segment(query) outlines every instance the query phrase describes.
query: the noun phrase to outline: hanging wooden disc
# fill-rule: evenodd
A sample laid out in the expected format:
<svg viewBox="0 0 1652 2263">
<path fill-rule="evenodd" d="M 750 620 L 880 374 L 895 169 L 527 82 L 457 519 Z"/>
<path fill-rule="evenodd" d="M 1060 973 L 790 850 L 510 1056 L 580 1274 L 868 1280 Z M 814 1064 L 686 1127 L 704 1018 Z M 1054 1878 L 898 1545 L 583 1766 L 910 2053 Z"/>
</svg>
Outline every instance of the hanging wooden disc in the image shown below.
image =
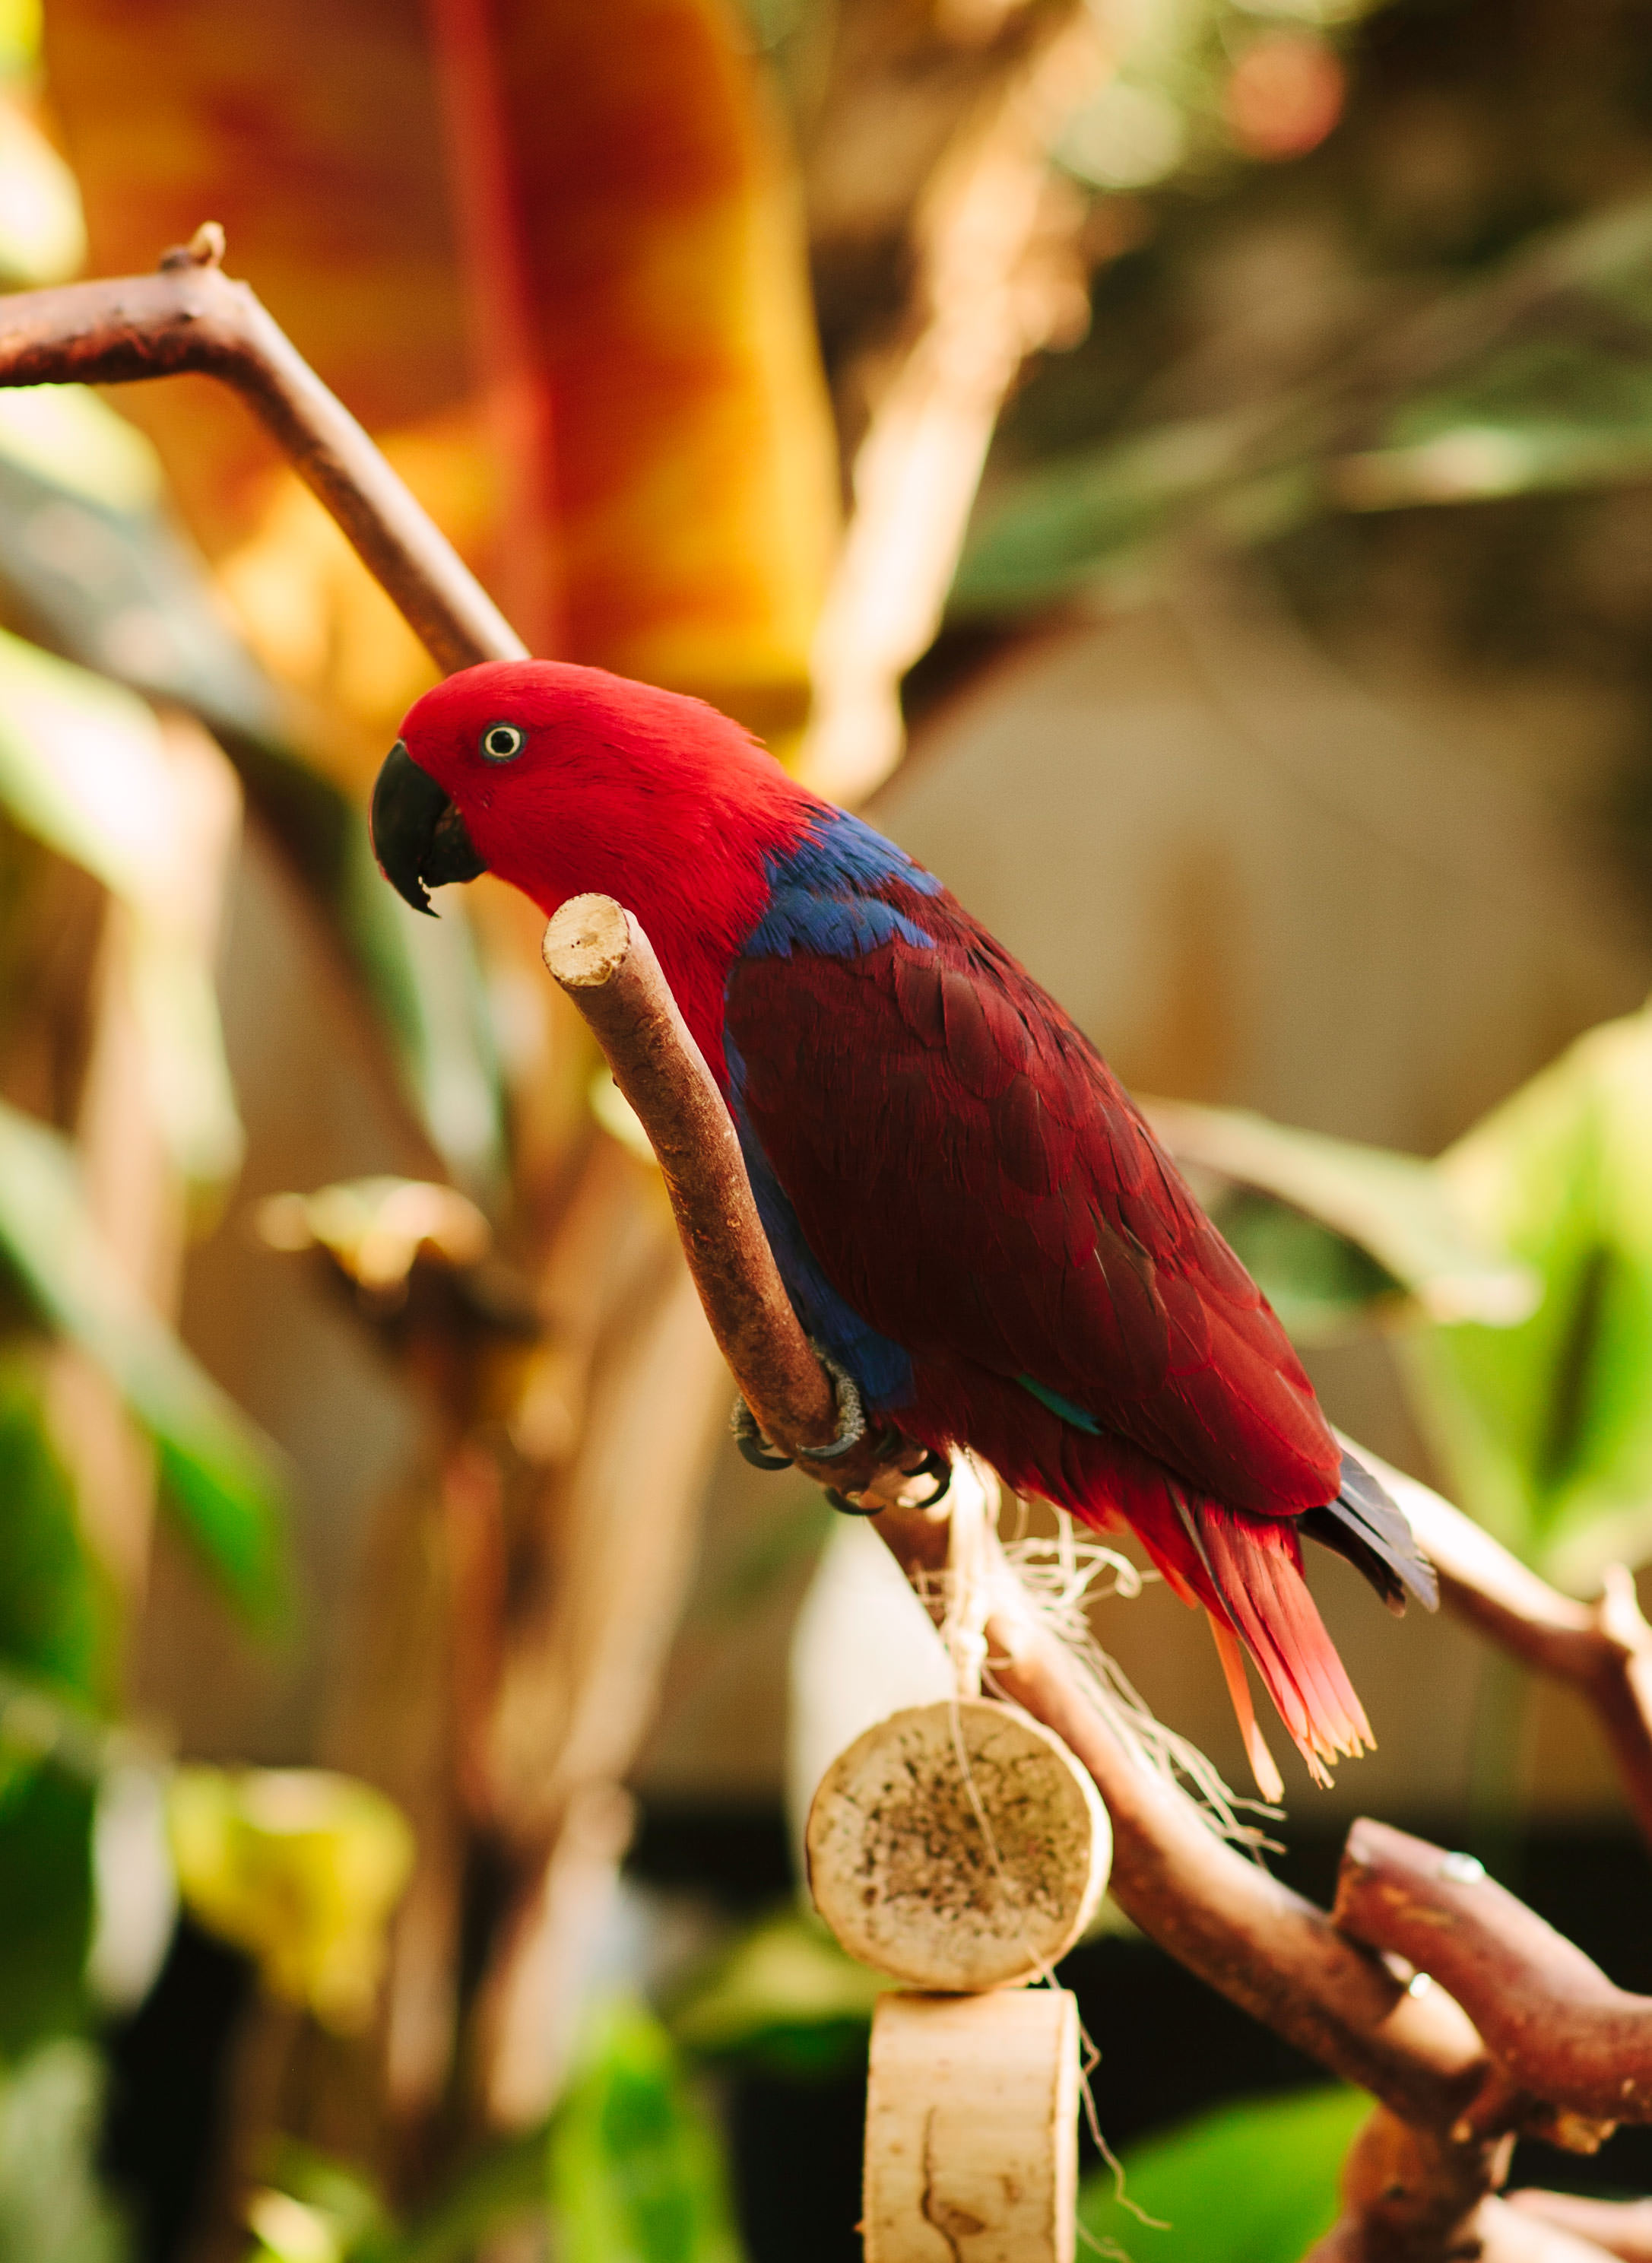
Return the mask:
<svg viewBox="0 0 1652 2263">
<path fill-rule="evenodd" d="M 1110 1825 L 1090 1779 L 1059 1739 L 1024 1714 L 990 1699 L 960 1698 L 906 1709 L 870 1727 L 833 1761 L 814 1796 L 805 1834 L 809 1883 L 819 1913 L 851 1956 L 914 1989 L 970 1992 L 1026 1982 L 1049 1970 L 1086 1929 L 1104 1891 L 1111 1856 Z"/>
<path fill-rule="evenodd" d="M 862 2223 L 866 2263 L 1071 2263 L 1074 2247 L 1079 2057 L 1076 2000 L 1064 1991 L 1026 1990 L 966 1997 L 890 1995 L 876 2006 L 870 2050 Z"/>
</svg>

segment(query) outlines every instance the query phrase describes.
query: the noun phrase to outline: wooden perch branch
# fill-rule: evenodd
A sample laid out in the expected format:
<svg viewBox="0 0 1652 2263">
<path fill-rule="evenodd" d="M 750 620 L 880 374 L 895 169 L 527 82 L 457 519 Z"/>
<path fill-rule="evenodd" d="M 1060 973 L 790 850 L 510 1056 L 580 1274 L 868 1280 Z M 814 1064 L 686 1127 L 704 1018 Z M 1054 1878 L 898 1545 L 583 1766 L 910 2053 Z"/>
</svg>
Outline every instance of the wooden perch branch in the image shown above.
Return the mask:
<svg viewBox="0 0 1652 2263">
<path fill-rule="evenodd" d="M 1446 1986 L 1475 2023 L 1503 2073 L 1518 2087 L 1565 2112 L 1602 2122 L 1652 2120 L 1652 1999 L 1621 1991 L 1583 1954 L 1490 1876 L 1473 1858 L 1450 1853 L 1380 1822 L 1361 1818 L 1349 1831 L 1332 1918 L 1348 1937 L 1399 1956 Z"/>
<path fill-rule="evenodd" d="M 240 393 L 343 531 L 444 673 L 483 661 L 523 657 L 526 647 L 363 429 L 305 362 L 249 286 L 222 273 L 223 231 L 207 222 L 187 246 L 167 252 L 155 275 L 92 281 L 0 298 L 0 387 L 50 383 L 115 384 L 193 372 L 217 377 Z"/>
<path fill-rule="evenodd" d="M 718 1342 L 765 1435 L 826 1484 L 856 1492 L 869 1488 L 884 1473 L 885 1462 L 870 1439 L 842 1459 L 810 1466 L 807 1448 L 831 1444 L 838 1421 L 834 1388 L 793 1312 L 761 1226 L 729 1111 L 667 984 L 650 942 L 634 918 L 609 898 L 588 894 L 566 903 L 548 925 L 544 942 L 545 963 L 597 1036 L 619 1088 L 647 1130 L 661 1168 L 691 1273 Z"/>
<path fill-rule="evenodd" d="M 1568 2000 L 1580 1973 L 1591 1976 L 1591 2006 L 1628 2005 L 1581 1956 L 1500 1889 L 1457 1917 L 1455 1963 L 1497 2041 L 1491 2050 L 1446 1985 L 1411 1985 L 1388 1957 L 1431 1970 L 1418 1932 L 1421 1885 L 1391 1907 L 1381 1883 L 1351 1899 L 1348 1924 L 1314 1907 L 1218 1838 L 1190 1799 L 1130 1753 L 1090 1701 L 1074 1664 L 1000 1553 L 992 1561 L 988 1633 L 997 1687 L 1064 1739 L 1097 1782 L 1114 1823 L 1114 1893 L 1143 1929 L 1217 1988 L 1336 2072 L 1370 2089 L 1406 2128 L 1407 2166 L 1380 2190 L 1387 2216 L 1343 2241 L 1338 2254 L 1440 2256 L 1502 2179 L 1508 2131 L 1525 2128 L 1585 2150 L 1600 2141 L 1600 2115 L 1652 2119 L 1652 2092 L 1634 2066 L 1606 2104 L 1604 2060 L 1544 2055 L 1555 2037 L 1532 2035 L 1508 2007 Z M 660 1157 L 692 1269 L 714 1331 L 767 1434 L 780 1442 L 818 1441 L 825 1433 L 826 1382 L 785 1297 L 761 1225 L 725 1105 L 683 1024 L 637 921 L 607 899 L 585 898 L 562 908 L 546 933 L 546 962 L 592 1028 Z M 885 1501 L 876 1528 L 913 1582 L 931 1580 L 948 1560 L 945 1517 L 901 1501 L 899 1467 L 870 1471 Z M 1440 1874 L 1444 1852 L 1361 1825 L 1352 1859 L 1369 1874 L 1372 1848 L 1393 1862 L 1392 1843 L 1410 1848 L 1417 1875 Z M 1480 1986 L 1495 1953 L 1503 2005 Z M 813 1473 L 851 1486 L 842 1470 L 818 1464 Z"/>
</svg>

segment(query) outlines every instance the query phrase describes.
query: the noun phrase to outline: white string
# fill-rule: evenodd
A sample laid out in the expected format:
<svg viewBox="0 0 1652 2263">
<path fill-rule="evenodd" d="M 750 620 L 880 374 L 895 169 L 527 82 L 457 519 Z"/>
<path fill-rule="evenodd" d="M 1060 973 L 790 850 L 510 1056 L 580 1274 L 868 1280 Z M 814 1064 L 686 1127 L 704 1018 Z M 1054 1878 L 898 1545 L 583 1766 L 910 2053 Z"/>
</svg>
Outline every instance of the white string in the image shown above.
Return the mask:
<svg viewBox="0 0 1652 2263">
<path fill-rule="evenodd" d="M 1097 1642 L 1090 1626 L 1087 1606 L 1096 1599 L 1135 1600 L 1159 1575 L 1079 1531 L 1071 1515 L 1057 1508 L 1054 1536 L 1031 1536 L 1027 1504 L 1014 1495 L 1018 1513 L 1016 1536 L 999 1542 L 999 1553 L 1016 1579 L 1014 1601 L 1064 1647 L 1085 1696 L 1136 1761 L 1187 1791 L 1215 1834 L 1257 1857 L 1276 1845 L 1246 1814 L 1277 1820 L 1281 1811 L 1235 1792 L 1197 1746 L 1158 1720 L 1119 1666 Z M 970 1696 L 985 1686 L 1003 1699 L 985 1658 L 985 1623 L 1003 1590 L 993 1576 L 992 1541 L 999 1516 L 997 1488 L 990 1471 L 965 1453 L 955 1461 L 955 1522 L 963 1511 L 962 1550 L 941 1573 L 920 1573 L 913 1583 L 920 1599 L 937 1613 L 953 1667 L 955 1690 Z"/>
<path fill-rule="evenodd" d="M 1189 1793 L 1203 1818 L 1218 1836 L 1258 1856 L 1273 1844 L 1259 1826 L 1243 1820 L 1241 1811 L 1273 1820 L 1281 1811 L 1232 1791 L 1214 1763 L 1193 1742 L 1158 1720 L 1117 1663 L 1095 1639 L 1087 1614 L 1091 1601 L 1113 1598 L 1132 1601 L 1160 1575 L 1139 1567 L 1120 1551 L 1085 1536 L 1067 1513 L 1056 1508 L 1057 1531 L 1053 1537 L 1024 1536 L 1005 1545 L 1003 1552 L 1035 1618 L 1065 1651 L 1086 1696 L 1135 1759 Z"/>
</svg>

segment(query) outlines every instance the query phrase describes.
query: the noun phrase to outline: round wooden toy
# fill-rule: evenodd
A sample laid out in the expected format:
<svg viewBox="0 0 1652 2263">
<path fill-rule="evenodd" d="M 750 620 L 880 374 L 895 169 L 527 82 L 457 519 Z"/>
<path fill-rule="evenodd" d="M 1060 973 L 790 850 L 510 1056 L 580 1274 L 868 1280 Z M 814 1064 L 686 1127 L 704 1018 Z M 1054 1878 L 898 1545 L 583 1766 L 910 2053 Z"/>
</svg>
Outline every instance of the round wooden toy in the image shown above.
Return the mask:
<svg viewBox="0 0 1652 2263">
<path fill-rule="evenodd" d="M 862 2223 L 866 2263 L 1073 2263 L 1079 2056 L 1076 2000 L 1065 1991 L 1019 1990 L 974 1996 L 885 1995 L 876 2007 L 870 2050 Z"/>
<path fill-rule="evenodd" d="M 850 1956 L 915 1990 L 969 1993 L 1016 1985 L 1048 1972 L 1090 1923 L 1106 1883 L 1111 1855 L 1110 1824 L 1089 1777 L 1060 1741 L 1028 1717 L 995 1701 L 960 1697 L 900 1710 L 863 1732 L 829 1767 L 812 1802 L 805 1835 L 809 1882 L 819 1912 Z"/>
</svg>

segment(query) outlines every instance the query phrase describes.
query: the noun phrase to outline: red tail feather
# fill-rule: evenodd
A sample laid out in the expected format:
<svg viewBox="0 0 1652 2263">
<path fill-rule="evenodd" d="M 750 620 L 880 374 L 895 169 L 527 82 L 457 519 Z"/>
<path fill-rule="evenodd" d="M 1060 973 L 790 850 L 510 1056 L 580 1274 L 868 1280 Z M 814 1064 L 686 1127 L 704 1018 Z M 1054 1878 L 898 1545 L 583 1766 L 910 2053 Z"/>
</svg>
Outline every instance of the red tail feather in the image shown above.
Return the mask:
<svg viewBox="0 0 1652 2263">
<path fill-rule="evenodd" d="M 1249 1517 L 1208 1504 L 1200 1504 L 1192 1510 L 1224 1615 L 1244 1641 L 1288 1729 L 1317 1782 L 1329 1783 L 1326 1763 L 1374 1746 L 1367 1717 L 1325 1629 L 1302 1574 L 1300 1540 L 1287 1522 Z"/>
<path fill-rule="evenodd" d="M 1208 1611 L 1253 1770 L 1266 1797 L 1277 1798 L 1279 1780 L 1251 1710 L 1239 1645 L 1247 1652 L 1317 1782 L 1329 1782 L 1328 1762 L 1374 1745 L 1365 1713 L 1324 1626 L 1302 1573 L 1301 1539 L 1291 1518 L 1231 1509 L 1182 1490 L 1161 1464 L 1117 1436 L 1087 1436 L 1028 1400 L 1014 1385 L 993 1387 L 973 1377 L 968 1406 L 924 1442 L 936 1445 L 967 1435 L 1015 1491 L 1041 1493 L 1100 1529 L 1134 1531 L 1175 1594 Z M 941 1397 L 925 1372 L 926 1395 Z"/>
</svg>

